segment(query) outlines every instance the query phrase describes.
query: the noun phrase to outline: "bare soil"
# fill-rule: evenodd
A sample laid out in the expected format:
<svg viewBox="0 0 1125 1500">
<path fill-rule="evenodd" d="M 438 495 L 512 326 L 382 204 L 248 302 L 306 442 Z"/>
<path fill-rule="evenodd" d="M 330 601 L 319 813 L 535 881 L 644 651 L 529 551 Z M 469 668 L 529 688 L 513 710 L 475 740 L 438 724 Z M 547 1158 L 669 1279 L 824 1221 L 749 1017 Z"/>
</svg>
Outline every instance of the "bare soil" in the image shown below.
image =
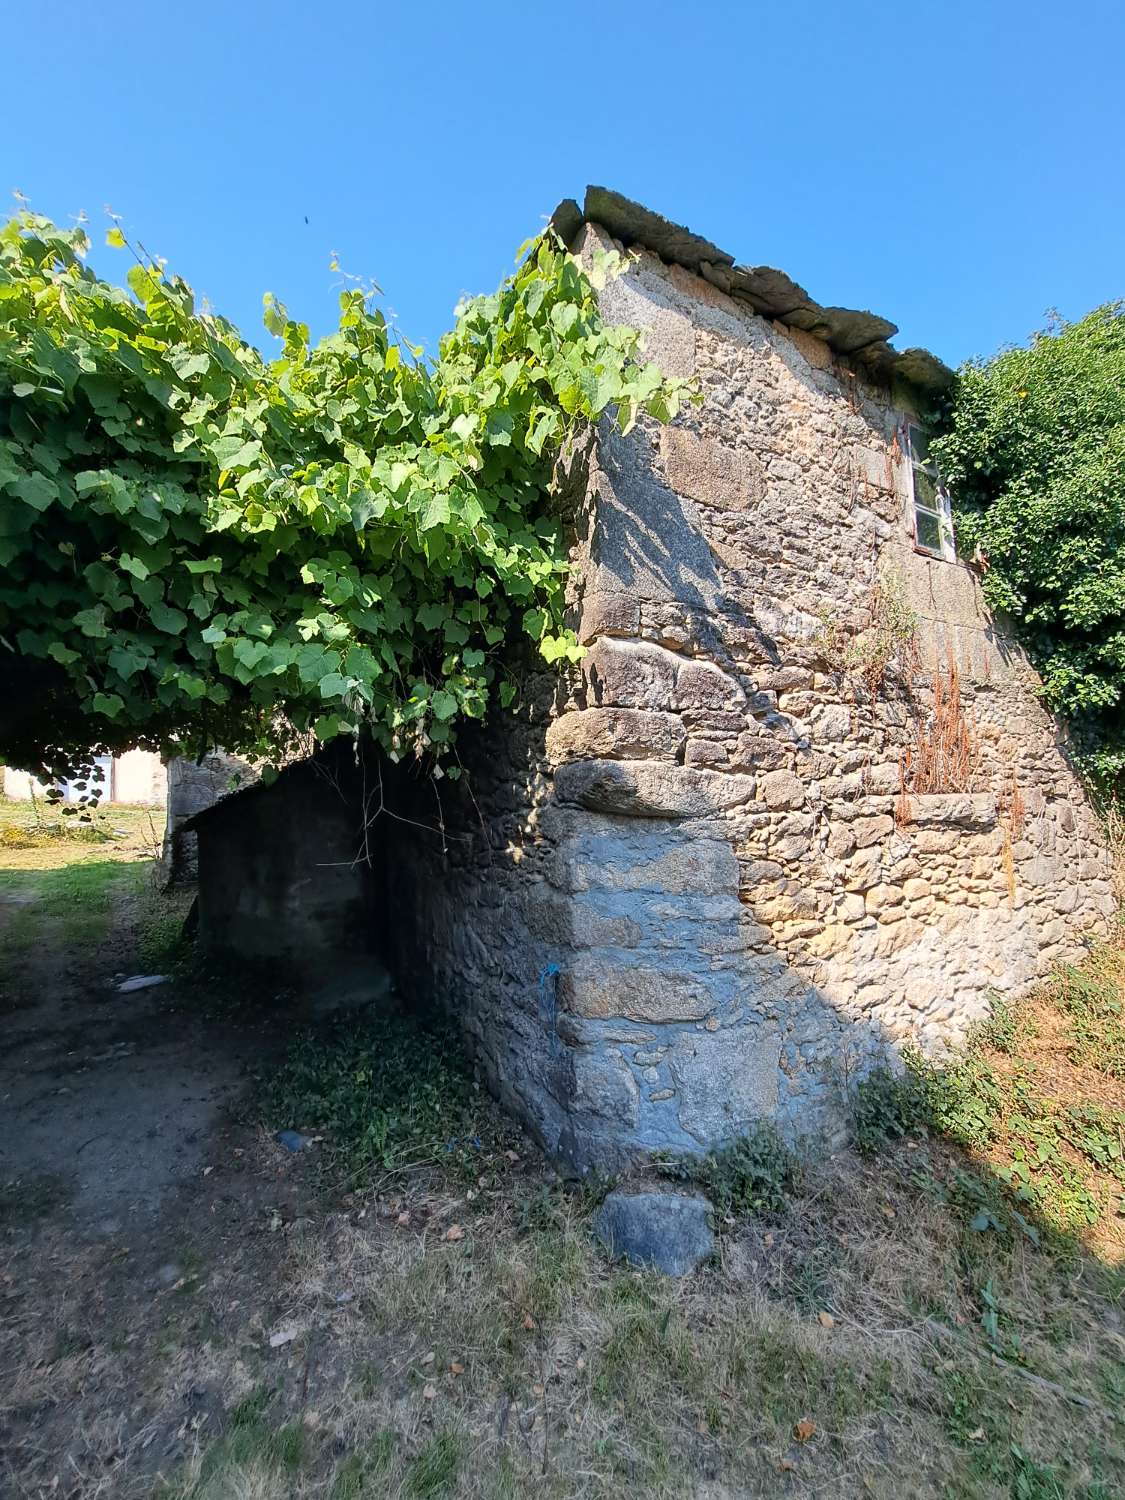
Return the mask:
<svg viewBox="0 0 1125 1500">
<path fill-rule="evenodd" d="M 158 896 L 149 817 L 142 810 L 114 808 L 102 816 L 112 841 L 90 845 L 71 838 L 31 850 L 3 851 L 0 896 L 0 1026 L 0 1336 L 5 1394 L 0 1400 L 0 1471 L 19 1494 L 117 1494 L 120 1457 L 135 1450 L 154 1473 L 182 1450 L 184 1413 L 205 1396 L 186 1390 L 183 1409 L 149 1412 L 138 1389 L 154 1353 L 184 1318 L 183 1293 L 204 1265 L 230 1259 L 230 1284 L 261 1273 L 252 1256 L 256 1232 L 274 1211 L 293 1214 L 293 1188 L 278 1179 L 281 1149 L 267 1150 L 234 1109 L 253 1077 L 285 1041 L 261 1009 L 217 1017 L 197 1010 L 182 984 L 169 983 L 120 994 L 119 982 L 144 970 L 136 950 L 156 907 L 175 925 L 186 913 L 186 899 Z M 67 909 L 48 881 L 58 869 L 77 871 L 73 901 L 104 907 L 104 920 L 75 947 L 66 943 Z"/>
</svg>

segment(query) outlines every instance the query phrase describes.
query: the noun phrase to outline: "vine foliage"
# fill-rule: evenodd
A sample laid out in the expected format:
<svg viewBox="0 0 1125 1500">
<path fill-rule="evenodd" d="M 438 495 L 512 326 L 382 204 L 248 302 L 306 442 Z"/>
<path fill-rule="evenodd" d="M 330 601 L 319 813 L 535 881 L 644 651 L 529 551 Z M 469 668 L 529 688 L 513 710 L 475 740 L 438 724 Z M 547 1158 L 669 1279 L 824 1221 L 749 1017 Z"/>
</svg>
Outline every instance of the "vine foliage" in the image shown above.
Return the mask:
<svg viewBox="0 0 1125 1500">
<path fill-rule="evenodd" d="M 432 362 L 393 333 L 371 295 L 352 285 L 340 294 L 339 328 L 314 346 L 307 328 L 267 294 L 264 321 L 280 352 L 267 360 L 226 319 L 197 309 L 191 289 L 161 263 L 135 253 L 126 290 L 100 279 L 86 266 L 87 234 L 23 212 L 0 232 L 0 759 L 60 775 L 95 751 L 135 744 L 197 753 L 212 745 L 279 760 L 297 737 L 329 738 L 365 727 L 391 755 L 424 749 L 441 759 L 461 722 L 513 697 L 510 646 L 527 636 L 547 662 L 577 658 L 581 648 L 561 620 L 567 545 L 552 502 L 556 455 L 586 425 L 606 415 L 627 431 L 641 412 L 668 421 L 687 391 L 640 358 L 640 333 L 601 321 L 595 293 L 618 259 L 602 256 L 590 275 L 548 234 L 527 243 L 499 292 L 464 302 Z M 106 240 L 125 254 L 133 249 L 115 226 Z"/>
</svg>

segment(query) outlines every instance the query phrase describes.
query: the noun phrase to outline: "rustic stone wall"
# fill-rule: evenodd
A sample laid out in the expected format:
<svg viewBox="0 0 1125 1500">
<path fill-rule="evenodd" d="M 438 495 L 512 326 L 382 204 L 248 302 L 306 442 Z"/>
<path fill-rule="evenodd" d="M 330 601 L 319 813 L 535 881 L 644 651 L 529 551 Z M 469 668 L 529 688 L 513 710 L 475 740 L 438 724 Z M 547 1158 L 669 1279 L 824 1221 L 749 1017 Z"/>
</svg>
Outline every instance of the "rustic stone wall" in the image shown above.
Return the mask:
<svg viewBox="0 0 1125 1500">
<path fill-rule="evenodd" d="M 560 979 L 567 1028 L 631 1104 L 618 1115 L 642 1139 L 708 1139 L 762 1114 L 792 1129 L 831 1128 L 844 1082 L 902 1040 L 937 1048 L 957 1040 L 996 996 L 1021 988 L 1102 929 L 1113 907 L 1109 857 L 1024 657 L 987 617 L 972 570 L 914 552 L 910 520 L 910 475 L 898 438 L 912 395 L 872 384 L 815 338 L 764 320 L 701 278 L 643 251 L 602 296 L 609 315 L 649 330 L 649 352 L 671 373 L 697 375 L 706 399 L 667 429 L 600 435 L 588 473 L 576 621 L 587 648 L 577 705 L 549 728 L 556 804 L 589 813 L 559 839 L 560 885 L 573 903 L 632 926 L 628 936 L 606 937 L 578 920 L 579 945 Z M 933 721 L 936 670 L 943 691 L 956 670 L 974 772 L 965 784 L 902 796 L 905 756 Z M 913 609 L 917 626 L 874 685 L 850 667 L 872 636 L 879 590 Z M 606 237 L 587 227 L 587 250 Z"/>
<path fill-rule="evenodd" d="M 198 871 L 197 833 L 183 826 L 240 786 L 244 788 L 256 780 L 256 773 L 244 762 L 221 751 L 215 751 L 199 759 L 177 757 L 168 761 L 166 779 L 166 812 L 161 864 L 164 880 L 171 885 L 196 881 Z"/>
<path fill-rule="evenodd" d="M 988 619 L 971 569 L 916 554 L 911 541 L 909 475 L 897 437 L 912 397 L 870 381 L 810 335 L 769 323 L 695 275 L 643 251 L 603 295 L 607 314 L 649 330 L 649 351 L 669 373 L 698 376 L 705 399 L 669 428 L 641 427 L 625 440 L 606 431 L 571 466 L 577 509 L 573 617 L 588 653 L 570 683 L 534 683 L 519 715 L 463 740 L 467 777 L 455 787 L 389 774 L 394 821 L 386 901 L 398 985 L 427 985 L 459 1014 L 489 1083 L 557 1156 L 579 1169 L 614 1168 L 647 1150 L 698 1150 L 768 1117 L 788 1133 L 840 1137 L 847 1086 L 906 1039 L 935 1049 L 956 1041 L 997 995 L 1021 988 L 1100 930 L 1112 908 L 1108 856 L 1024 658 Z M 935 669 L 956 668 L 976 768 L 967 786 L 902 795 L 904 755 L 932 720 Z M 915 615 L 917 628 L 879 675 L 847 669 L 871 634 L 878 587 Z"/>
<path fill-rule="evenodd" d="M 604 430 L 569 462 L 574 524 L 573 622 L 589 652 L 569 680 L 531 674 L 518 711 L 458 741 L 467 774 L 455 784 L 384 762 L 370 766 L 385 813 L 372 828 L 366 935 L 395 968 L 400 996 L 432 996 L 458 1015 L 489 1085 L 534 1131 L 549 1152 L 579 1170 L 614 1169 L 651 1150 L 698 1150 L 769 1118 L 787 1134 L 839 1139 L 849 1084 L 908 1039 L 936 1050 L 956 1041 L 996 996 L 1019 990 L 1102 930 L 1113 908 L 1109 857 L 1025 659 L 987 616 L 973 570 L 913 551 L 909 473 L 898 436 L 915 397 L 888 384 L 897 365 L 854 362 L 807 332 L 770 322 L 699 275 L 635 249 L 628 270 L 602 293 L 607 315 L 648 330 L 649 352 L 671 374 L 697 376 L 704 399 L 664 430 L 643 423 L 626 439 Z M 960 730 L 971 773 L 949 783 L 916 784 L 925 740 L 955 672 Z M 913 626 L 876 650 L 887 601 Z M 864 316 L 820 309 L 844 329 Z M 587 225 L 585 252 L 607 237 Z"/>
</svg>

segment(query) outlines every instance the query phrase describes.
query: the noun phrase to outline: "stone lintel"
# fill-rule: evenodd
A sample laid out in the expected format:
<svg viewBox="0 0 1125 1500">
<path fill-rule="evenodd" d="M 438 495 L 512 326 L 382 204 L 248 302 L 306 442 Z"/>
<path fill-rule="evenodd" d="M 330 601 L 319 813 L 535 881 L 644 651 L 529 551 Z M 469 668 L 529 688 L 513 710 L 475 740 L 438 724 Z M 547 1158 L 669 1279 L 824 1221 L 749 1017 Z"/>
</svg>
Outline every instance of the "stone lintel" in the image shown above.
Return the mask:
<svg viewBox="0 0 1125 1500">
<path fill-rule="evenodd" d="M 996 796 L 992 793 L 908 793 L 910 812 L 908 826 L 931 828 L 954 826 L 969 829 L 986 829 L 995 826 L 998 816 Z"/>
</svg>

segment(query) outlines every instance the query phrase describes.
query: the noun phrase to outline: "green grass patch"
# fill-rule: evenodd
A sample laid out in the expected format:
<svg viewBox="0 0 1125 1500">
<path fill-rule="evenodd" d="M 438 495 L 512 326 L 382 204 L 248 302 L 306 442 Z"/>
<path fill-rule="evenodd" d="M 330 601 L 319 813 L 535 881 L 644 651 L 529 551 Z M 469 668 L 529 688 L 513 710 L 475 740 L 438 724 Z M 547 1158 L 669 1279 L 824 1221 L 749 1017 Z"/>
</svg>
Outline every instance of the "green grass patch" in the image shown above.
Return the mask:
<svg viewBox="0 0 1125 1500">
<path fill-rule="evenodd" d="M 388 1428 L 378 1432 L 356 1452 L 349 1455 L 337 1469 L 329 1492 L 330 1500 L 359 1500 L 363 1497 L 383 1493 L 386 1481 L 393 1467 L 398 1441 L 397 1434 Z"/>
<path fill-rule="evenodd" d="M 402 1484 L 402 1494 L 409 1500 L 433 1500 L 453 1494 L 465 1459 L 465 1446 L 462 1438 L 456 1433 L 446 1431 L 435 1434 L 407 1467 Z"/>
<path fill-rule="evenodd" d="M 1107 946 L 1096 951 L 1082 967 L 1065 967 L 1058 979 L 1056 989 L 1057 1001 L 1069 1018 L 1073 1044 L 1071 1054 L 1073 1060 L 1116 1079 L 1125 1080 L 1125 1011 L 1122 994 L 1125 983 L 1125 957 L 1120 948 Z"/>
<path fill-rule="evenodd" d="M 151 888 L 140 909 L 135 948 L 136 967 L 141 971 L 166 973 L 173 970 L 186 970 L 193 958 L 192 943 L 184 934 L 184 923 L 191 905 L 192 892 L 183 890 L 163 891 Z"/>
<path fill-rule="evenodd" d="M 956 1172 L 953 1197 L 969 1208 L 972 1229 L 1015 1228 L 1036 1239 L 1035 1221 L 1055 1238 L 1080 1237 L 1097 1227 L 1111 1229 L 1125 1209 L 1125 1093 L 1114 1085 L 1123 1078 L 1122 986 L 1125 981 L 1125 961 L 1119 948 L 1107 946 L 1097 950 L 1081 968 L 1064 970 L 1036 1002 L 997 1006 L 989 1020 L 971 1035 L 962 1054 L 940 1067 L 908 1051 L 901 1076 L 882 1069 L 858 1084 L 853 1097 L 856 1144 L 867 1155 L 907 1136 L 939 1135 L 989 1164 L 994 1181 L 990 1187 L 974 1174 Z M 1101 1074 L 1103 1098 L 1090 1098 L 1088 1077 L 1079 1068 Z M 1051 1033 L 1042 1046 L 1041 1022 Z"/>
<path fill-rule="evenodd" d="M 141 890 L 150 876 L 150 864 L 90 858 L 53 868 L 33 870 L 21 869 L 0 870 L 0 891 L 13 897 L 0 939 L 0 972 L 17 963 L 34 945 L 45 944 L 80 956 L 99 945 L 108 935 L 116 898 Z"/>
<path fill-rule="evenodd" d="M 496 1143 L 500 1122 L 491 1102 L 475 1083 L 459 1040 L 449 1027 L 418 1025 L 395 1016 L 357 1021 L 352 1018 L 306 1034 L 290 1048 L 287 1060 L 264 1088 L 263 1111 L 269 1127 L 326 1132 L 351 1172 L 400 1172 L 437 1163 L 461 1169 L 470 1175 L 478 1171 L 482 1153 Z"/>
<path fill-rule="evenodd" d="M 674 1293 L 667 1281 L 657 1275 L 643 1276 L 625 1272 L 613 1277 L 597 1299 L 610 1330 L 595 1361 L 590 1387 L 595 1400 L 605 1404 L 622 1402 L 627 1410 L 641 1410 L 652 1401 L 654 1380 L 691 1401 L 702 1401 L 713 1387 L 712 1372 L 701 1357 L 681 1309 L 676 1306 Z"/>
<path fill-rule="evenodd" d="M 240 1494 L 288 1494 L 288 1483 L 303 1469 L 307 1455 L 308 1434 L 300 1423 L 273 1425 L 267 1419 L 274 1392 L 262 1387 L 232 1408 L 224 1435 L 209 1446 L 194 1465 L 186 1478 L 165 1486 L 156 1492 L 164 1500 L 227 1500 Z"/>
</svg>

